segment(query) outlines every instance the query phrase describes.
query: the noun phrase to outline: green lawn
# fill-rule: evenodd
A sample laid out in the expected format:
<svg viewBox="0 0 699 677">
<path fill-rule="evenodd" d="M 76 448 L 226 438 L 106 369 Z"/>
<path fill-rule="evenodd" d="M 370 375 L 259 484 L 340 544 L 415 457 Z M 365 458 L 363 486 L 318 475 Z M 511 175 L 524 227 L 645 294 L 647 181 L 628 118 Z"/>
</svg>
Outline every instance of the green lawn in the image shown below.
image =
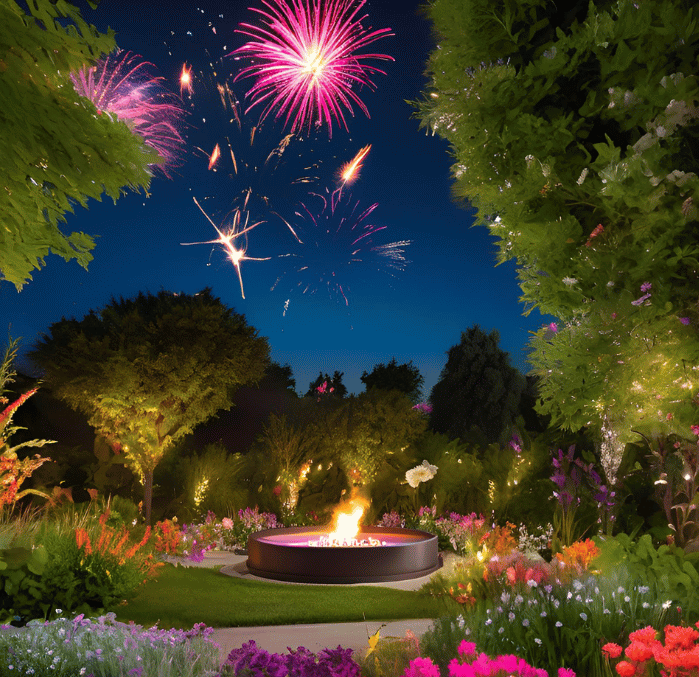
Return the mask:
<svg viewBox="0 0 699 677">
<path fill-rule="evenodd" d="M 138 596 L 127 604 L 117 609 L 117 620 L 124 622 L 132 621 L 147 628 L 157 623 L 159 627 L 188 629 L 198 622 L 213 627 L 233 627 L 361 621 L 365 619 L 378 621 L 417 618 L 437 618 L 443 608 L 438 601 L 417 592 L 370 586 L 329 586 L 289 585 L 237 579 L 220 573 L 218 569 L 177 567 L 167 564 L 160 571 L 157 579 L 147 582 L 140 590 Z"/>
</svg>

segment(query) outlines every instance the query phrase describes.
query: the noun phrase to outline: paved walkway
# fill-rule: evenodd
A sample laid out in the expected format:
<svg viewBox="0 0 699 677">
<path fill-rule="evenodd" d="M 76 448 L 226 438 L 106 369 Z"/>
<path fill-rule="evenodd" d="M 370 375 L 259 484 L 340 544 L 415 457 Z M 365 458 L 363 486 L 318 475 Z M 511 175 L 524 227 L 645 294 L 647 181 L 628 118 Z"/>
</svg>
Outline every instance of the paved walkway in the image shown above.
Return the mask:
<svg viewBox="0 0 699 677">
<path fill-rule="evenodd" d="M 289 648 L 295 649 L 301 646 L 315 652 L 327 647 L 336 648 L 339 644 L 344 648 L 351 648 L 357 653 L 363 653 L 368 647 L 368 638 L 380 629 L 380 637 L 403 637 L 410 629 L 418 638 L 432 626 L 431 619 L 413 619 L 383 623 L 376 621 L 353 623 L 244 627 L 240 628 L 216 628 L 210 638 L 221 646 L 221 661 L 225 660 L 229 652 L 250 640 L 254 640 L 259 647 L 270 652 L 284 653 Z M 222 574 L 245 579 L 272 582 L 282 585 L 307 585 L 303 583 L 291 583 L 274 581 L 251 575 L 245 566 L 246 556 L 211 550 L 200 563 L 170 558 L 166 560 L 188 566 L 221 567 Z M 418 590 L 431 576 L 416 579 L 394 582 L 361 584 L 408 590 Z"/>
</svg>

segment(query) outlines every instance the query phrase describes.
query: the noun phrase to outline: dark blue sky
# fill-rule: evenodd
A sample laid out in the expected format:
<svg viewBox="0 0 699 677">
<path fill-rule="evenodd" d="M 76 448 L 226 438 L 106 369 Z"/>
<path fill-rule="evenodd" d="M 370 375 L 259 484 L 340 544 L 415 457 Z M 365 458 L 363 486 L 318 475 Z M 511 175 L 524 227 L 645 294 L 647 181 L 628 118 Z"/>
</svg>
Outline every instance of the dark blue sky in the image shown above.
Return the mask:
<svg viewBox="0 0 699 677">
<path fill-rule="evenodd" d="M 349 132 L 335 126 L 330 140 L 325 129 L 292 141 L 280 167 L 261 176 L 261 188 L 274 210 L 296 225 L 297 200 L 315 204 L 308 191 L 323 193 L 336 187 L 336 170 L 366 144 L 373 144 L 358 181 L 351 187 L 351 199 L 362 209 L 378 202 L 368 222 L 386 228 L 374 237 L 374 244 L 410 240 L 404 252 L 409 262 L 402 272 L 391 271 L 368 249 L 345 271 L 337 270 L 350 305 L 320 286 L 316 293 L 300 293 L 313 274 L 296 272 L 304 262 L 320 267 L 310 260 L 280 219 L 270 214 L 249 236 L 247 256 L 272 257 L 269 261 L 243 262 L 244 300 L 234 268 L 218 246 L 181 244 L 215 239 L 217 234 L 193 202 L 194 196 L 219 225 L 242 188 L 224 163 L 217 172 L 209 171 L 207 154 L 217 144 L 231 143 L 239 162 L 255 165 L 284 136 L 280 127 L 266 124 L 251 147 L 219 103 L 211 83 L 234 77 L 241 63 L 223 56 L 243 43 L 246 37 L 233 32 L 240 21 L 257 21 L 249 6 L 262 6 L 257 0 L 189 2 L 103 0 L 97 11 L 83 9 L 83 16 L 103 31 L 113 27 L 119 48 L 135 51 L 154 64 L 171 89 L 179 92 L 179 74 L 184 61 L 194 66 L 194 94 L 187 102 L 186 160 L 170 180 L 155 175 L 148 195 L 129 193 L 114 204 L 108 200 L 67 215 L 66 232 L 81 230 L 98 238 L 88 270 L 53 255 L 19 294 L 8 282 L 0 282 L 0 314 L 12 337 L 21 337 L 25 349 L 52 323 L 64 317 L 80 317 L 120 296 L 128 298 L 142 291 L 196 292 L 207 286 L 270 341 L 273 360 L 291 365 L 301 395 L 319 372 L 342 371 L 349 392 L 362 392 L 361 374 L 380 362 L 411 360 L 425 378 L 425 396 L 439 377 L 449 347 L 459 342 L 461 332 L 476 323 L 486 330 L 497 329 L 514 365 L 526 373 L 525 348 L 530 333 L 545 321 L 538 313 L 523 317 L 513 264 L 495 267 L 495 245 L 486 228 L 472 228 L 470 213 L 451 202 L 449 149 L 442 140 L 425 134 L 406 100 L 418 99 L 425 84 L 424 65 L 433 44 L 428 23 L 413 0 L 374 0 L 365 5 L 367 27 L 392 29 L 395 35 L 374 43 L 369 51 L 389 53 L 395 62 L 372 62 L 387 72 L 374 77 L 376 92 L 365 87 L 358 92 L 370 112 L 370 119 L 355 107 L 354 117 L 348 117 Z M 311 185 L 290 185 L 311 164 L 318 181 Z M 233 85 L 241 98 L 251 80 Z M 326 247 L 323 256 L 343 255 Z M 253 124 L 258 108 L 244 119 Z"/>
</svg>

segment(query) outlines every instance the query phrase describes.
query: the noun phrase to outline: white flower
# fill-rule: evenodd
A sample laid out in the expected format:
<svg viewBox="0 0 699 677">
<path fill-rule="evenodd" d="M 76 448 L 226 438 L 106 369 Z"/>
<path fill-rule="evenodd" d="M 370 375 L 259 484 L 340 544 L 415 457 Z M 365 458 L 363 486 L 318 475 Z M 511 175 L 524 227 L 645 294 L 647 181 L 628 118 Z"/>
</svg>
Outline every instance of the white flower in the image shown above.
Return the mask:
<svg viewBox="0 0 699 677">
<path fill-rule="evenodd" d="M 530 623 L 528 619 L 525 618 L 522 622 L 522 625 L 526 627 L 529 626 Z"/>
<path fill-rule="evenodd" d="M 583 621 L 587 621 L 588 618 L 586 614 L 584 613 L 579 613 L 580 617 Z"/>
<path fill-rule="evenodd" d="M 558 621 L 555 624 L 555 626 L 560 628 L 561 626 L 562 628 L 562 622 Z"/>
<path fill-rule="evenodd" d="M 671 600 L 667 600 L 662 604 L 662 608 L 664 609 L 668 609 L 671 605 L 672 604 Z"/>
<path fill-rule="evenodd" d="M 578 280 L 574 278 L 570 277 L 564 277 L 562 280 L 563 283 L 569 287 L 574 285 L 577 284 Z"/>
<path fill-rule="evenodd" d="M 535 638 L 534 641 L 539 645 L 543 644 L 542 643 L 542 640 L 539 638 Z"/>
<path fill-rule="evenodd" d="M 581 173 L 580 177 L 578 178 L 577 183 L 578 185 L 582 185 L 588 173 L 588 168 L 584 168 Z"/>
<path fill-rule="evenodd" d="M 406 472 L 406 482 L 413 488 L 417 488 L 420 483 L 431 480 L 435 475 L 437 471 L 437 467 L 430 464 L 425 460 L 422 464 L 411 469 Z"/>
</svg>

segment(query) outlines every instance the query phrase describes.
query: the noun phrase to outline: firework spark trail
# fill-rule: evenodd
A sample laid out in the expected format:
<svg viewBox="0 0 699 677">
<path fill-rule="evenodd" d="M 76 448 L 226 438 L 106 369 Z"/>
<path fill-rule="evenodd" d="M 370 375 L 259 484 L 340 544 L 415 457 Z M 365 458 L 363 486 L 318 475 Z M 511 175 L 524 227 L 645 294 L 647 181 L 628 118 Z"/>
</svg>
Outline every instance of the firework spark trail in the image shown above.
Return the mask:
<svg viewBox="0 0 699 677">
<path fill-rule="evenodd" d="M 353 159 L 342 166 L 340 170 L 340 176 L 343 186 L 349 183 L 356 181 L 363 166 L 363 160 L 368 154 L 371 148 L 371 144 L 369 144 L 360 149 Z"/>
<path fill-rule="evenodd" d="M 216 240 L 186 243 L 179 243 L 184 246 L 200 244 L 220 244 L 226 252 L 227 257 L 235 267 L 238 277 L 240 285 L 242 298 L 245 299 L 241 268 L 241 262 L 245 260 L 254 261 L 259 261 L 270 260 L 270 257 L 263 258 L 247 257 L 246 255 L 247 240 L 246 246 L 241 249 L 236 248 L 232 242 L 236 239 L 245 235 L 263 222 L 261 221 L 248 226 L 249 218 L 249 214 L 246 214 L 242 230 L 240 230 L 242 217 L 239 210 L 235 212 L 232 222 L 232 226 L 224 232 L 218 227 L 203 209 L 197 200 L 193 198 L 194 202 L 217 232 L 219 236 Z"/>
<path fill-rule="evenodd" d="M 248 93 L 251 102 L 248 110 L 259 104 L 265 104 L 260 119 L 264 120 L 272 110 L 277 109 L 276 118 L 284 117 L 284 127 L 290 124 L 293 134 L 306 126 L 309 132 L 314 124 L 326 124 L 331 137 L 333 119 L 347 129 L 343 108 L 353 115 L 352 103 L 356 104 L 369 118 L 368 108 L 351 87 L 364 85 L 375 90 L 371 75 L 385 72 L 363 62 L 369 59 L 394 60 L 390 55 L 358 53 L 361 49 L 382 38 L 393 34 L 389 28 L 375 30 L 363 28 L 362 22 L 367 15 L 357 16 L 365 1 L 357 3 L 353 0 L 262 0 L 267 10 L 250 8 L 262 17 L 263 27 L 242 23 L 237 31 L 253 39 L 228 55 L 249 58 L 253 63 L 239 72 L 235 79 L 251 77 L 257 78 Z"/>
<path fill-rule="evenodd" d="M 192 78 L 192 69 L 191 65 L 188 69 L 186 62 L 185 64 L 184 62 L 180 76 L 180 96 L 182 97 L 184 91 L 188 91 L 187 92 L 190 97 L 193 93 Z"/>
<path fill-rule="evenodd" d="M 89 99 L 98 110 L 112 114 L 129 125 L 133 131 L 143 138 L 145 143 L 155 149 L 164 161 L 163 165 L 154 165 L 169 179 L 168 167 L 182 166 L 184 140 L 180 132 L 186 113 L 177 97 L 162 85 L 162 77 L 153 75 L 150 71 L 153 64 L 146 61 L 140 61 L 138 56 L 126 51 L 120 51 L 113 55 L 99 60 L 95 66 L 83 68 L 70 76 L 78 94 Z"/>
<path fill-rule="evenodd" d="M 297 278 L 294 286 L 304 294 L 314 294 L 324 286 L 331 297 L 338 296 L 349 306 L 350 276 L 355 270 L 361 272 L 373 268 L 385 272 L 404 270 L 407 262 L 403 253 L 411 241 L 400 241 L 382 244 L 376 243 L 377 235 L 388 228 L 370 222 L 370 218 L 377 207 L 377 202 L 363 209 L 357 201 L 353 201 L 350 195 L 342 196 L 342 187 L 331 192 L 327 190 L 325 194 L 312 193 L 308 196 L 318 201 L 318 208 L 310 208 L 308 201 L 301 203 L 297 211 L 295 224 L 303 242 L 299 252 L 281 256 L 288 261 L 291 269 L 279 277 L 272 287 L 273 291 L 287 275 Z"/>
</svg>

